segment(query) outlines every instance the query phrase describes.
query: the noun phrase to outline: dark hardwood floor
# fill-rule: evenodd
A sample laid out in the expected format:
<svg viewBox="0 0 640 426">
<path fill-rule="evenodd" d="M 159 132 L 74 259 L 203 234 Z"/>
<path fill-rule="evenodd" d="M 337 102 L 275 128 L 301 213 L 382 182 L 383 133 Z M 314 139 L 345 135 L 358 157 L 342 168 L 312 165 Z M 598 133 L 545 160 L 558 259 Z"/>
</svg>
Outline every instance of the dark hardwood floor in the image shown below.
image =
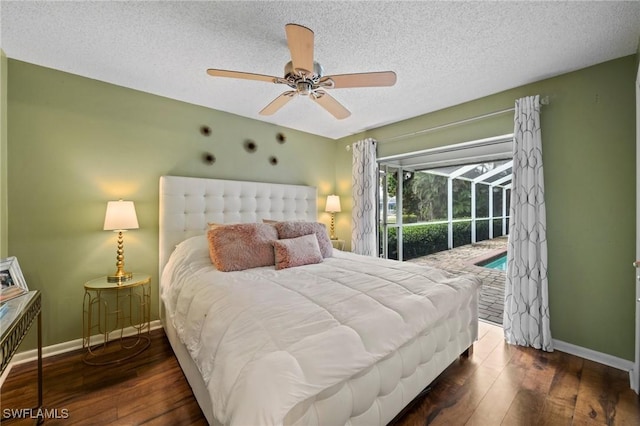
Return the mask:
<svg viewBox="0 0 640 426">
<path fill-rule="evenodd" d="M 90 366 L 83 363 L 82 358 L 85 352 L 81 350 L 43 359 L 44 388 L 43 397 L 45 409 L 56 410 L 59 417 L 65 417 L 64 409 L 69 416 L 65 419 L 46 419 L 44 425 L 108 425 L 207 425 L 206 421 L 197 403 L 162 330 L 153 330 L 151 334 L 151 346 L 139 355 L 121 363 L 108 366 Z M 5 415 L 5 408 L 16 409 L 34 407 L 37 402 L 37 373 L 35 361 L 13 367 L 1 389 L 0 397 L 1 415 Z M 17 425 L 33 425 L 33 420 L 12 420 L 6 424 Z"/>
<path fill-rule="evenodd" d="M 640 426 L 640 398 L 630 389 L 628 372 L 622 371 L 558 351 L 550 353 L 505 344 L 501 327 L 481 322 L 479 340 L 474 346 L 474 352 L 470 359 L 457 361 L 446 370 L 421 403 L 407 414 L 402 421 L 403 426 L 426 425 L 633 425 Z"/>
<path fill-rule="evenodd" d="M 479 340 L 475 345 L 472 358 L 458 360 L 447 369 L 432 388 L 397 424 L 404 426 L 427 425 L 640 425 L 640 398 L 629 388 L 628 373 L 560 352 L 549 353 L 505 345 L 500 327 L 481 323 Z M 47 419 L 45 425 L 91 424 L 96 425 L 206 425 L 205 420 L 182 373 L 162 330 L 152 331 L 151 347 L 137 357 L 110 367 L 86 366 L 82 361 L 82 350 L 44 359 L 44 402 L 46 410 L 66 419 Z M 14 366 L 2 387 L 0 396 L 1 416 L 9 409 L 29 408 L 36 403 L 36 366 L 35 362 Z M 6 423 L 12 425 L 33 424 L 32 420 L 13 420 Z"/>
</svg>

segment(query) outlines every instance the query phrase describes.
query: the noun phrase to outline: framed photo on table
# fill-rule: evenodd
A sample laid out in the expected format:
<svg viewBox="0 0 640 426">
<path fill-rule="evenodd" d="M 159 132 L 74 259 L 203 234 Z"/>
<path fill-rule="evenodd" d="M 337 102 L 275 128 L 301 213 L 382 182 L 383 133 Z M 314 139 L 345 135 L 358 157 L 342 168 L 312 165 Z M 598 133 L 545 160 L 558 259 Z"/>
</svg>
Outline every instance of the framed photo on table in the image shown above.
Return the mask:
<svg viewBox="0 0 640 426">
<path fill-rule="evenodd" d="M 29 292 L 28 287 L 25 280 L 16 257 L 7 257 L 9 258 L 0 259 L 0 302 L 4 302 L 13 298 Z"/>
</svg>

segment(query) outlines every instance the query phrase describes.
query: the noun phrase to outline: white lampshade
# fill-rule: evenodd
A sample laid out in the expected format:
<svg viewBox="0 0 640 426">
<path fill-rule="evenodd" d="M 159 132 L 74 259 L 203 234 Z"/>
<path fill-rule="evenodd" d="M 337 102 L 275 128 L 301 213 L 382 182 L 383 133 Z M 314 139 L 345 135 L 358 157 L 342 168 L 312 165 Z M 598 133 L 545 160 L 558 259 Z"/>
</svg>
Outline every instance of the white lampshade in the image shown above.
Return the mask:
<svg viewBox="0 0 640 426">
<path fill-rule="evenodd" d="M 333 213 L 337 212 L 341 212 L 340 198 L 336 195 L 328 195 L 327 197 L 325 211 Z"/>
<path fill-rule="evenodd" d="M 133 201 L 126 201 L 121 200 L 117 201 L 108 201 L 103 230 L 119 230 L 138 229 L 139 227 Z"/>
</svg>

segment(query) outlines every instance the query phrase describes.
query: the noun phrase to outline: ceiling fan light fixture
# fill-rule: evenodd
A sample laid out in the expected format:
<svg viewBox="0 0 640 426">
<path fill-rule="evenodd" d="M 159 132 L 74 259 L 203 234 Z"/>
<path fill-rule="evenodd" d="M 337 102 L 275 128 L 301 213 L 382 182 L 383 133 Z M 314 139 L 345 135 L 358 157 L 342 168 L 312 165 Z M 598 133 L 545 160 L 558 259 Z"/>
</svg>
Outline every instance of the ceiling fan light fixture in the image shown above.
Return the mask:
<svg viewBox="0 0 640 426">
<path fill-rule="evenodd" d="M 296 82 L 296 88 L 299 94 L 303 96 L 307 96 L 311 94 L 312 92 L 312 83 L 309 81 L 305 80 L 301 80 L 301 81 Z"/>
</svg>

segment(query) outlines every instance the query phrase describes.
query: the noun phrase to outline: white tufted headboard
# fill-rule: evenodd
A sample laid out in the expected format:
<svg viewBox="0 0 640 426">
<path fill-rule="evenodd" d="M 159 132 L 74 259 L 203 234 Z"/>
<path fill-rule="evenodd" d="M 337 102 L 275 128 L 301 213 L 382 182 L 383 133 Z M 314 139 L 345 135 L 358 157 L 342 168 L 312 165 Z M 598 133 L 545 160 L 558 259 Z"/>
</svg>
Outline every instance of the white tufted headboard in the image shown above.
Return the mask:
<svg viewBox="0 0 640 426">
<path fill-rule="evenodd" d="M 317 220 L 317 191 L 315 187 L 295 185 L 185 177 L 163 176 L 160 179 L 159 204 L 159 259 L 160 277 L 164 267 L 176 245 L 187 238 L 205 233 L 209 222 L 224 223 L 238 223 L 257 222 L 263 219 L 286 220 L 304 220 L 313 221 Z"/>
</svg>

